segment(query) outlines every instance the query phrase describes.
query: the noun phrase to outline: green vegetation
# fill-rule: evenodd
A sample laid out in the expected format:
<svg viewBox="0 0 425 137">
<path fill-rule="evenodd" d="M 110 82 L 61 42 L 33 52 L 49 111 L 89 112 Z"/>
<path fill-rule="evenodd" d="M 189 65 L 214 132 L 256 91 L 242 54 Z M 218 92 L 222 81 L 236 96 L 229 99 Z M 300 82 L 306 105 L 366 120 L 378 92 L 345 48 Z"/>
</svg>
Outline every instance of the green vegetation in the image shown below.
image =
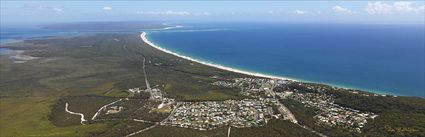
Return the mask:
<svg viewBox="0 0 425 137">
<path fill-rule="evenodd" d="M 247 98 L 238 94 L 241 89 L 216 87 L 210 84 L 218 79 L 229 79 L 248 76 L 217 69 L 178 58 L 164 53 L 144 44 L 137 33 L 131 34 L 100 34 L 92 36 L 82 36 L 70 38 L 56 38 L 32 40 L 8 44 L 1 46 L 16 50 L 25 50 L 24 54 L 38 58 L 24 63 L 14 63 L 13 59 L 5 57 L 0 58 L 0 136 L 123 136 L 154 124 L 131 121 L 135 118 L 158 122 L 165 118 L 166 114 L 158 112 L 152 112 L 144 106 L 156 106 L 159 102 L 149 102 L 145 100 L 150 96 L 146 94 L 137 95 L 116 104 L 121 106 L 127 111 L 114 115 L 100 115 L 98 121 L 90 121 L 88 125 L 80 125 L 79 116 L 69 114 L 64 111 L 65 103 L 68 102 L 70 110 L 84 114 L 89 120 L 101 106 L 130 95 L 127 90 L 131 88 L 146 89 L 142 67 L 142 59 L 146 58 L 146 72 L 152 87 L 156 87 L 165 92 L 165 96 L 181 101 L 194 101 L 240 99 Z M 363 111 L 373 112 L 379 115 L 364 127 L 361 134 L 352 132 L 340 127 L 332 127 L 318 124 L 313 117 L 316 113 L 314 109 L 305 107 L 298 102 L 291 100 L 281 100 L 294 114 L 301 124 L 330 136 L 425 136 L 425 100 L 421 98 L 408 97 L 374 96 L 373 94 L 356 91 L 363 94 L 355 94 L 350 90 L 339 89 L 319 84 L 305 84 L 312 86 L 319 86 L 328 94 L 335 98 L 335 104 Z M 315 134 L 287 121 L 277 120 L 272 120 L 266 126 L 242 129 L 232 128 L 230 136 L 315 136 Z M 139 136 L 227 136 L 227 126 L 211 131 L 204 131 L 166 126 L 158 126 L 145 132 Z M 303 92 L 316 92 L 304 86 L 294 84 L 287 87 Z M 101 122 L 105 118 L 122 120 Z M 286 90 L 277 88 L 276 90 Z"/>
<path fill-rule="evenodd" d="M 116 97 L 125 97 L 129 95 L 126 90 L 130 88 L 146 88 L 141 63 L 143 57 L 150 61 L 147 65 L 148 76 L 153 86 L 157 86 L 162 90 L 166 91 L 166 95 L 180 100 L 216 100 L 235 99 L 239 98 L 237 89 L 219 89 L 208 84 L 214 80 L 212 76 L 238 77 L 240 75 L 197 64 L 193 65 L 189 62 L 156 50 L 142 43 L 138 34 L 100 34 L 92 36 L 82 36 L 70 38 L 57 38 L 30 40 L 1 46 L 16 50 L 25 50 L 24 54 L 38 58 L 24 63 L 14 63 L 12 58 L 0 57 L 1 64 L 0 95 L 1 136 L 41 135 L 46 136 L 74 136 L 114 134 L 120 130 L 105 130 L 123 126 L 134 126 L 134 122 L 127 123 L 116 122 L 110 122 L 103 124 L 80 125 L 78 116 L 69 114 L 64 111 L 65 102 L 69 102 L 69 110 L 85 114 L 88 120 L 100 107 L 117 99 Z M 136 118 L 142 117 L 159 120 L 163 116 L 146 112 L 142 115 L 132 116 Z M 133 108 L 137 105 L 143 105 L 139 103 L 127 103 L 127 108 Z M 147 97 L 143 95 L 132 97 L 142 99 Z"/>
<path fill-rule="evenodd" d="M 48 116 L 51 111 L 50 106 L 55 102 L 56 98 L 44 97 L 23 97 L 21 98 L 1 98 L 0 109 L 0 136 L 5 137 L 28 136 L 86 136 L 92 133 L 102 132 L 100 131 L 106 130 L 106 126 L 104 124 L 100 124 L 84 125 L 85 126 L 78 125 L 63 127 L 58 127 L 54 125 L 48 120 Z M 78 123 L 79 117 L 69 116 L 63 118 L 75 119 Z"/>
<path fill-rule="evenodd" d="M 363 129 L 361 134 L 353 132 L 349 132 L 345 129 L 340 127 L 333 127 L 317 124 L 312 117 L 316 115 L 316 111 L 311 108 L 304 107 L 301 103 L 288 99 L 282 100 L 283 103 L 288 106 L 288 107 L 300 121 L 300 123 L 308 126 L 316 130 L 331 136 L 425 136 L 425 99 L 414 97 L 403 97 L 383 96 L 356 90 L 349 90 L 341 89 L 319 84 L 305 84 L 304 86 L 296 84 L 288 85 L 289 88 L 296 89 L 301 92 L 317 92 L 306 87 L 309 86 L 320 86 L 325 91 L 325 94 L 329 94 L 335 98 L 335 104 L 350 108 L 356 109 L 362 111 L 373 112 L 379 116 L 374 119 L 370 119 Z"/>
<path fill-rule="evenodd" d="M 149 123 L 145 123 L 130 121 L 117 121 L 113 122 L 108 122 L 108 124 L 110 125 L 109 129 L 111 130 L 107 130 L 101 133 L 95 133 L 90 135 L 90 136 L 103 137 L 115 137 L 120 136 L 127 135 L 131 133 L 136 132 L 141 129 L 143 129 L 151 126 L 154 124 Z"/>
<path fill-rule="evenodd" d="M 52 106 L 52 113 L 50 113 L 49 118 L 49 119 L 55 126 L 62 127 L 73 125 L 80 125 L 80 117 L 76 115 L 72 115 L 64 111 L 65 106 L 65 102 L 69 104 L 68 110 L 81 113 L 85 115 L 87 120 L 91 118 L 98 110 L 101 107 L 106 104 L 108 104 L 118 99 L 112 97 L 98 96 L 91 95 L 87 95 L 85 96 L 72 96 L 60 99 Z"/>
<path fill-rule="evenodd" d="M 345 93 L 336 92 L 335 95 L 337 99 L 335 103 L 339 104 L 343 106 L 348 106 L 355 109 L 373 112 L 377 113 L 379 116 L 369 122 L 364 129 L 364 133 L 367 135 L 374 136 L 425 136 L 425 103 L 424 99 L 413 97 L 394 97 L 372 96 L 367 97 L 363 96 L 355 95 L 348 96 L 343 94 Z"/>
<path fill-rule="evenodd" d="M 227 129 L 228 128 L 224 127 L 218 129 L 207 131 L 199 131 L 199 130 L 183 128 L 170 126 L 159 126 L 157 127 L 152 129 L 148 131 L 144 132 L 144 134 L 140 134 L 140 136 L 145 137 L 166 137 L 170 136 L 175 137 L 198 137 L 202 136 L 206 137 L 208 136 L 223 137 L 227 137 Z"/>
<path fill-rule="evenodd" d="M 261 127 L 247 128 L 239 128 L 241 129 L 236 128 L 232 128 L 231 136 L 234 137 L 249 137 L 268 136 L 282 136 L 282 135 L 294 137 L 308 137 L 317 136 L 317 135 L 307 130 L 292 123 L 288 121 L 278 120 L 272 120 L 266 125 Z"/>
<path fill-rule="evenodd" d="M 355 132 L 349 132 L 349 130 L 345 128 L 339 127 L 333 127 L 326 125 L 318 123 L 313 117 L 316 115 L 316 111 L 312 108 L 308 108 L 303 106 L 304 105 L 300 103 L 291 99 L 283 99 L 285 100 L 281 100 L 281 101 L 284 105 L 288 107 L 295 116 L 301 125 L 304 125 L 309 127 L 315 130 L 330 136 L 353 136 L 360 135 Z"/>
</svg>

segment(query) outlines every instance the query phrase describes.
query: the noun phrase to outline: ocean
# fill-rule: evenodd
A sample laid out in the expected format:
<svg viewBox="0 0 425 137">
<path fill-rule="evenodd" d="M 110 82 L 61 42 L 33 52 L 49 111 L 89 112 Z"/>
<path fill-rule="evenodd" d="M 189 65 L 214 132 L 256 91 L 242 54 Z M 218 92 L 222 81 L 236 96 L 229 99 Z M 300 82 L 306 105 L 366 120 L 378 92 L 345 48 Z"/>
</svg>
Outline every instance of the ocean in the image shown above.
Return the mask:
<svg viewBox="0 0 425 137">
<path fill-rule="evenodd" d="M 99 33 L 109 33 L 113 31 L 108 30 L 100 31 L 92 30 L 70 29 L 66 28 L 67 26 L 63 26 L 63 28 L 57 27 L 54 29 L 47 29 L 42 26 L 46 25 L 50 25 L 48 23 L 44 24 L 24 24 L 26 23 L 18 24 L 4 23 L 0 24 L 0 44 L 2 44 L 19 41 L 23 40 L 36 39 L 54 37 L 70 37 L 83 35 L 87 35 Z M 5 48 L 0 48 L 0 55 L 4 55 L 10 53 L 14 53 L 9 50 Z M 84 24 L 79 24 L 80 26 L 85 27 Z M 114 33 L 124 33 L 122 32 L 118 32 L 114 31 Z M 91 25 L 87 23 L 87 26 Z M 75 24 L 71 24 L 69 25 L 73 25 Z"/>
<path fill-rule="evenodd" d="M 198 60 L 246 71 L 284 77 L 307 82 L 321 83 L 348 88 L 359 89 L 377 93 L 410 96 L 425 97 L 425 27 L 421 25 L 361 24 L 291 23 L 181 23 L 185 27 L 165 30 L 150 30 L 148 34 L 149 40 L 164 48 Z M 97 33 L 93 32 L 72 31 L 72 29 L 64 30 L 43 29 L 36 26 L 1 26 L 0 43 L 36 38 L 54 36 L 67 36 Z M 8 49 L 0 48 L 0 55 L 9 53 Z M 132 29 L 137 33 L 143 29 Z"/>
<path fill-rule="evenodd" d="M 425 38 L 424 25 L 376 24 L 351 24 L 301 23 L 246 23 L 192 24 L 182 28 L 163 31 L 152 31 L 148 33 L 148 39 L 161 47 L 195 59 L 247 71 L 279 76 L 309 82 L 321 83 L 348 88 L 359 89 L 384 94 L 425 97 Z"/>
<path fill-rule="evenodd" d="M 0 26 L 0 44 L 8 43 L 23 40 L 35 38 L 40 38 L 45 37 L 56 36 L 65 35 L 65 32 L 57 30 L 51 30 L 43 29 L 35 25 L 22 24 L 18 25 L 6 24 L 8 25 L 2 24 Z M 0 56 L 4 55 L 13 54 L 14 52 L 6 48 L 0 48 Z"/>
<path fill-rule="evenodd" d="M 3 25 L 1 26 L 0 37 L 0 43 L 4 43 L 27 39 L 45 37 L 52 36 L 65 35 L 63 31 L 55 30 L 49 30 L 43 29 L 39 27 L 32 25 L 21 25 L 19 26 L 15 25 L 5 26 L 7 25 Z"/>
</svg>

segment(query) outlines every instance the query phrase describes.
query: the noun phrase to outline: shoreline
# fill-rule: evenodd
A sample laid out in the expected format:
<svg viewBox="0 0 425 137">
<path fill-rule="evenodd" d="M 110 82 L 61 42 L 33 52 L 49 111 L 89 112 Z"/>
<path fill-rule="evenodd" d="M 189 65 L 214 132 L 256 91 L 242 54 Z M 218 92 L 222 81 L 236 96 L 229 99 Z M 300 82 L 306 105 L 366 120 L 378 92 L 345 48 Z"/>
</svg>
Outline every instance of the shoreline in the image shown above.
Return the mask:
<svg viewBox="0 0 425 137">
<path fill-rule="evenodd" d="M 11 44 L 21 42 L 25 40 L 11 39 L 6 39 L 1 41 L 0 42 L 0 47 L 7 44 Z"/>
<path fill-rule="evenodd" d="M 183 26 L 177 25 L 179 26 L 174 26 L 166 27 L 161 30 L 164 30 L 175 29 L 185 27 Z"/>
<path fill-rule="evenodd" d="M 229 67 L 217 64 L 207 62 L 198 60 L 191 57 L 186 56 L 166 49 L 156 45 L 147 38 L 147 32 L 143 31 L 140 35 L 141 40 L 146 43 L 150 46 L 156 49 L 171 55 L 191 61 L 201 64 L 231 72 L 242 74 L 250 76 L 266 78 L 284 80 L 292 81 L 297 82 L 309 83 L 322 84 L 337 88 L 339 88 L 347 90 L 358 90 L 360 91 L 383 96 L 389 95 L 392 96 L 407 96 L 405 95 L 383 91 L 370 90 L 366 89 L 349 87 L 338 85 L 326 83 L 318 82 L 314 82 L 306 80 L 300 80 L 279 76 L 277 76 L 259 73 L 246 71 Z M 412 96 L 415 97 L 417 96 Z"/>
<path fill-rule="evenodd" d="M 146 36 L 147 34 L 147 33 L 143 31 L 140 35 L 141 39 L 146 43 L 152 47 L 156 49 L 166 53 L 169 54 L 191 61 L 201 64 L 216 68 L 228 71 L 251 76 L 267 78 L 274 79 L 286 80 L 299 82 L 296 80 L 284 77 L 270 75 L 258 73 L 250 72 L 233 68 L 220 65 L 198 60 L 187 56 L 181 55 L 179 54 L 166 49 L 158 46 L 156 45 L 152 42 L 148 40 Z"/>
</svg>

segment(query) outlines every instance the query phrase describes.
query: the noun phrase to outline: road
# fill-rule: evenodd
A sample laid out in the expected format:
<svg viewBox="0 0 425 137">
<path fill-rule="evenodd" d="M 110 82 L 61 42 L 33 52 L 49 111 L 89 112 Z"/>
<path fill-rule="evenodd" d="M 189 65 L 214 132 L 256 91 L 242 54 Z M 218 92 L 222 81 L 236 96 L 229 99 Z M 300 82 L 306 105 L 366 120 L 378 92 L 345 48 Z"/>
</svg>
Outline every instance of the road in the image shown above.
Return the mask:
<svg viewBox="0 0 425 137">
<path fill-rule="evenodd" d="M 140 130 L 136 132 L 134 132 L 128 135 L 125 136 L 128 137 L 129 137 L 143 132 L 151 129 L 159 125 L 159 123 L 155 123 L 155 124 L 147 128 Z"/>
<path fill-rule="evenodd" d="M 230 137 L 231 126 L 229 126 L 228 131 L 228 133 L 227 137 Z"/>
<path fill-rule="evenodd" d="M 172 115 L 173 114 L 174 114 L 176 110 L 181 104 L 180 102 L 177 102 L 175 106 L 168 116 L 168 117 L 161 121 L 162 122 L 163 122 L 169 119 Z"/>
<path fill-rule="evenodd" d="M 149 92 L 151 92 L 151 88 L 148 80 L 146 71 L 145 66 L 146 68 L 145 61 L 146 63 L 146 58 L 143 58 L 143 64 L 142 69 L 143 67 L 143 73 L 145 77 L 145 80 L 147 89 L 145 89 Z"/>
<path fill-rule="evenodd" d="M 297 125 L 305 129 L 310 131 L 310 132 L 314 133 L 319 136 L 322 137 L 327 137 L 327 136 L 310 128 L 306 126 L 302 125 L 298 123 L 297 124 Z"/>
<path fill-rule="evenodd" d="M 133 119 L 133 121 L 145 123 L 156 123 L 152 121 L 143 120 L 139 119 Z"/>
<path fill-rule="evenodd" d="M 84 114 L 80 113 L 73 112 L 69 110 L 68 109 L 68 104 L 66 101 L 65 110 L 65 111 L 71 114 L 75 115 L 79 115 L 81 117 L 80 121 L 81 119 L 80 123 L 83 125 L 86 125 L 82 122 L 88 121 L 84 118 Z"/>
<path fill-rule="evenodd" d="M 117 100 L 111 103 L 105 105 L 100 108 L 99 109 L 93 116 L 91 120 L 94 120 L 100 113 L 103 109 L 107 109 L 105 108 L 116 103 L 122 101 L 122 99 L 118 99 L 120 100 Z"/>
<path fill-rule="evenodd" d="M 286 115 L 291 122 L 305 129 L 310 131 L 310 132 L 314 133 L 319 136 L 322 137 L 327 137 L 327 136 L 308 127 L 304 125 L 299 124 L 292 112 L 280 102 L 279 101 L 279 106 L 278 110 L 282 115 Z M 274 89 L 277 86 L 273 85 L 272 86 L 272 87 L 269 92 L 273 93 L 273 98 L 275 98 L 276 100 Z"/>
</svg>

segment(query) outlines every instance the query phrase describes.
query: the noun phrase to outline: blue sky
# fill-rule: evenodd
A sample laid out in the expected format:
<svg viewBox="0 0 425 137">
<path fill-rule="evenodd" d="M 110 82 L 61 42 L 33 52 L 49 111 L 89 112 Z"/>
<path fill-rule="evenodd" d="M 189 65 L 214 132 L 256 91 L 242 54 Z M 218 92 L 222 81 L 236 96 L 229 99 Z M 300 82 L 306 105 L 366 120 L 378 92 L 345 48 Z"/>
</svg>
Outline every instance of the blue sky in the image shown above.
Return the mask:
<svg viewBox="0 0 425 137">
<path fill-rule="evenodd" d="M 12 22 L 69 22 L 92 21 L 126 21 L 159 20 L 190 20 L 213 21 L 293 21 L 316 22 L 349 22 L 372 23 L 424 23 L 425 13 L 424 9 L 425 2 L 421 1 L 267 1 L 263 2 L 257 1 L 232 1 L 228 2 L 224 1 L 163 1 L 159 2 L 151 1 L 90 1 L 86 2 L 82 1 L 5 1 L 1 0 L 1 22 L 5 23 Z"/>
</svg>

